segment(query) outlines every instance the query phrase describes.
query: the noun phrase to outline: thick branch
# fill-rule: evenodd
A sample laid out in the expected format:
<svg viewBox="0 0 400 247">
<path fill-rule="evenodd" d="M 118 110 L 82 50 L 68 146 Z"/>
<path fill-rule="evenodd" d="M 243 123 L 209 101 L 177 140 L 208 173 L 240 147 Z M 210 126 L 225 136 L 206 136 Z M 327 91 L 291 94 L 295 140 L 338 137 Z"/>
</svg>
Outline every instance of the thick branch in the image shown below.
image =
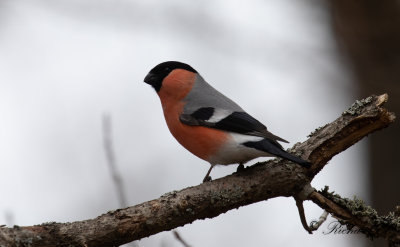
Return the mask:
<svg viewBox="0 0 400 247">
<path fill-rule="evenodd" d="M 134 206 L 109 212 L 93 219 L 69 223 L 50 223 L 34 226 L 7 228 L 0 228 L 0 246 L 115 246 L 185 225 L 199 219 L 211 218 L 235 208 L 257 202 L 280 196 L 297 196 L 303 189 L 334 155 L 346 149 L 371 132 L 384 128 L 394 121 L 394 115 L 381 106 L 387 99 L 387 95 L 372 96 L 354 106 L 333 122 L 315 131 L 306 142 L 295 144 L 291 151 L 314 163 L 311 169 L 307 169 L 282 159 L 257 164 L 242 171 L 216 180 L 178 191 L 174 191 L 166 194 L 157 199 Z M 319 205 L 329 211 L 327 206 L 323 204 Z"/>
</svg>

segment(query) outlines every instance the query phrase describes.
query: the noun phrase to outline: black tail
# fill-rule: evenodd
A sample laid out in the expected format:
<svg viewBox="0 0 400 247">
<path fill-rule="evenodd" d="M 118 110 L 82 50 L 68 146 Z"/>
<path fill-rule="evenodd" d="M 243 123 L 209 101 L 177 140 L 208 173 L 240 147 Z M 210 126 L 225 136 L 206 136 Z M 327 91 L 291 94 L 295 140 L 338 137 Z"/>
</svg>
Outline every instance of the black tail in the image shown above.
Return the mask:
<svg viewBox="0 0 400 247">
<path fill-rule="evenodd" d="M 263 140 L 256 142 L 249 142 L 243 143 L 243 145 L 263 151 L 269 153 L 278 157 L 286 159 L 296 163 L 304 167 L 309 168 L 311 165 L 311 163 L 300 158 L 287 152 L 281 148 L 279 144 L 275 143 L 274 142 L 267 139 L 263 139 Z"/>
<path fill-rule="evenodd" d="M 279 151 L 281 152 L 274 153 L 270 152 L 270 153 L 282 158 L 289 160 L 298 164 L 302 166 L 307 168 L 311 167 L 311 163 L 302 159 L 287 152 L 283 150 Z"/>
</svg>

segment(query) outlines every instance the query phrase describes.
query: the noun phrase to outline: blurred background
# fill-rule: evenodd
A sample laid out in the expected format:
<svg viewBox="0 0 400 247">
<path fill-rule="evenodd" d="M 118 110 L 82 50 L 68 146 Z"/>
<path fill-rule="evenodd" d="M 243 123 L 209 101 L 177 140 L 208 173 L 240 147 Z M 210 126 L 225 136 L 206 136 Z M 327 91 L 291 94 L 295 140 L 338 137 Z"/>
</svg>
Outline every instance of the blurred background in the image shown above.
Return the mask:
<svg viewBox="0 0 400 247">
<path fill-rule="evenodd" d="M 0 224 L 32 225 L 50 221 L 66 222 L 93 218 L 124 203 L 131 205 L 156 198 L 167 192 L 199 184 L 210 165 L 188 152 L 176 142 L 166 127 L 158 97 L 150 86 L 142 82 L 150 68 L 163 61 L 176 60 L 191 64 L 213 86 L 231 98 L 268 127 L 270 131 L 290 141 L 285 148 L 305 139 L 311 131 L 335 119 L 357 99 L 385 92 L 389 94 L 388 108 L 397 113 L 400 109 L 400 6 L 398 1 L 328 1 L 305 0 L 257 1 L 219 0 L 215 1 L 153 0 L 0 0 Z M 380 246 L 384 241 L 369 241 L 361 234 L 326 234 L 331 217 L 314 235 L 308 235 L 301 225 L 293 198 L 276 198 L 228 212 L 213 219 L 203 220 L 178 228 L 182 238 L 193 246 L 291 246 L 295 245 L 354 246 Z M 389 128 L 374 134 L 333 158 L 311 184 L 318 189 L 326 185 L 343 196 L 357 195 L 384 215 L 400 202 L 399 166 L 395 159 L 400 131 L 399 123 Z M 112 141 L 113 164 L 121 179 L 126 201 L 118 200 L 118 195 L 104 147 L 103 115 L 109 116 L 108 134 Z M 169 231 L 134 242 L 134 246 L 182 246 Z M 308 221 L 318 219 L 323 210 L 307 202 L 305 208 Z M 212 173 L 213 179 L 235 172 L 237 166 L 215 168 Z"/>
</svg>

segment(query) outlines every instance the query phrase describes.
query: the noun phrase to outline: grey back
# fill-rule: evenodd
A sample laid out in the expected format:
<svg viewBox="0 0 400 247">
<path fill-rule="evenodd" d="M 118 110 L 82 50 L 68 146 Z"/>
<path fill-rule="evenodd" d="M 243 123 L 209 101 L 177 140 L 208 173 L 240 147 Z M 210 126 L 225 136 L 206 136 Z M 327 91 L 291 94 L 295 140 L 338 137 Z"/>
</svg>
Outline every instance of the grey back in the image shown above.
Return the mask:
<svg viewBox="0 0 400 247">
<path fill-rule="evenodd" d="M 184 100 L 186 102 L 183 113 L 186 114 L 190 114 L 194 112 L 200 108 L 208 107 L 212 107 L 216 109 L 222 109 L 227 110 L 233 112 L 245 112 L 241 107 L 218 91 L 209 84 L 198 74 L 196 76 L 195 83 L 192 89 L 189 93 Z"/>
</svg>

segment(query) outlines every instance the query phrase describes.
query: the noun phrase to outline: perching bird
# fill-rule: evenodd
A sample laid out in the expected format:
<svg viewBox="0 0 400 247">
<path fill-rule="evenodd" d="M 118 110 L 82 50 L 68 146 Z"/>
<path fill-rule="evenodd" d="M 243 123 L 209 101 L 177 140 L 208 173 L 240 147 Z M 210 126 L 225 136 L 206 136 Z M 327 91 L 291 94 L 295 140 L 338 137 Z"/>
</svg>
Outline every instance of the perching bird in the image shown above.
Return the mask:
<svg viewBox="0 0 400 247">
<path fill-rule="evenodd" d="M 212 179 L 208 176 L 215 165 L 239 164 L 242 169 L 244 163 L 258 157 L 277 156 L 294 162 L 306 167 L 310 167 L 311 163 L 286 152 L 277 141 L 286 142 L 287 141 L 269 132 L 265 126 L 246 112 L 238 105 L 208 84 L 196 70 L 184 63 L 173 61 L 168 61 L 155 66 L 143 80 L 154 88 L 160 98 L 166 122 L 170 131 L 180 144 L 199 158 L 209 162 L 211 166 L 202 182 Z"/>
</svg>

